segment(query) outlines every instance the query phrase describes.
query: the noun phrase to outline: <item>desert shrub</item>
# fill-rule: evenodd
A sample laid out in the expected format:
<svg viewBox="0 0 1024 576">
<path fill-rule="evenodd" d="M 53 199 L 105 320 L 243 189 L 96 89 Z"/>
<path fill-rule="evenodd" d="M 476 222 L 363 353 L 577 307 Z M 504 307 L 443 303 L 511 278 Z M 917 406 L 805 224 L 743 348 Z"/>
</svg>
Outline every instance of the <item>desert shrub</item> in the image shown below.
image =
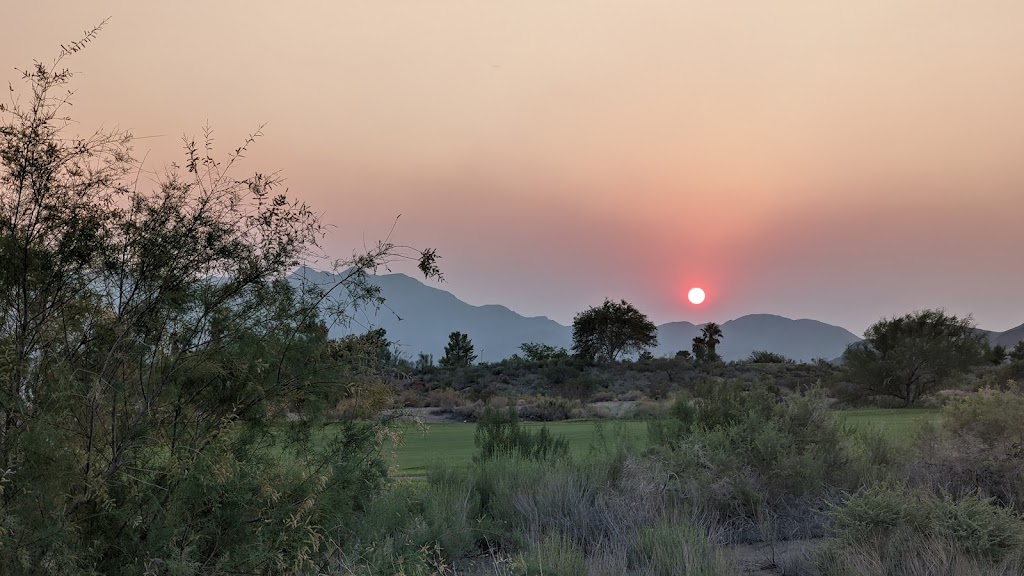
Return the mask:
<svg viewBox="0 0 1024 576">
<path fill-rule="evenodd" d="M 746 361 L 750 363 L 772 363 L 783 364 L 794 363 L 794 361 L 781 354 L 763 350 L 755 350 L 751 354 Z"/>
<path fill-rule="evenodd" d="M 921 489 L 910 489 L 897 485 L 881 484 L 859 490 L 833 509 L 830 515 L 834 522 L 836 539 L 821 555 L 821 563 L 831 566 L 829 573 L 836 573 L 836 568 L 853 562 L 858 558 L 871 558 L 873 563 L 891 567 L 920 564 L 925 559 L 918 556 L 924 550 L 935 550 L 943 553 L 932 558 L 934 571 L 928 573 L 954 573 L 950 565 L 958 562 L 979 566 L 1012 563 L 1019 565 L 1024 544 L 1024 520 L 1010 511 L 976 495 L 958 498 Z"/>
<path fill-rule="evenodd" d="M 539 368 L 538 372 L 542 380 L 547 387 L 554 389 L 560 385 L 576 377 L 581 374 L 581 369 L 569 361 L 556 361 L 545 363 Z"/>
<path fill-rule="evenodd" d="M 618 395 L 619 400 L 632 402 L 639 401 L 647 399 L 647 398 L 641 391 L 637 390 L 628 390 Z"/>
<path fill-rule="evenodd" d="M 529 402 L 523 403 L 519 409 L 519 415 L 522 420 L 547 422 L 552 421 L 560 421 L 584 417 L 586 414 L 582 405 L 579 401 L 573 401 L 562 398 L 556 398 L 540 396 Z"/>
<path fill-rule="evenodd" d="M 877 541 L 854 543 L 830 542 L 818 550 L 790 556 L 779 563 L 785 574 L 797 576 L 1018 576 L 1024 572 L 1024 565 L 1019 554 L 1012 554 L 999 561 L 992 560 L 967 554 L 951 543 L 940 538 L 923 536 L 916 534 L 902 532 L 894 535 L 882 545 Z"/>
<path fill-rule="evenodd" d="M 421 407 L 426 404 L 424 396 L 415 390 L 403 390 L 392 397 L 392 405 L 401 408 L 406 408 Z M 338 404 L 337 410 L 341 413 L 347 413 L 349 409 L 348 403 L 343 401 Z"/>
<path fill-rule="evenodd" d="M 999 504 L 1022 511 L 1024 507 L 1024 397 L 1015 386 L 1008 390 L 983 389 L 974 395 L 953 400 L 942 410 L 939 423 L 923 429 L 914 443 L 914 458 L 908 469 L 912 481 L 930 488 L 960 495 L 976 492 L 991 497 Z"/>
<path fill-rule="evenodd" d="M 665 402 L 660 402 L 652 401 L 641 395 L 642 399 L 633 401 L 633 405 L 626 410 L 624 417 L 629 419 L 642 420 L 646 420 L 649 422 L 655 422 L 664 419 L 672 405 Z"/>
<path fill-rule="evenodd" d="M 529 551 L 522 556 L 521 569 L 527 574 L 548 574 L 553 576 L 586 574 L 586 557 L 574 544 L 571 540 L 564 535 L 553 531 L 545 537 L 538 543 L 530 547 Z"/>
<path fill-rule="evenodd" d="M 436 388 L 429 391 L 427 395 L 426 405 L 432 407 L 451 408 L 461 406 L 466 401 L 456 392 L 450 388 Z"/>
<path fill-rule="evenodd" d="M 714 545 L 709 538 L 707 533 L 691 522 L 673 522 L 665 517 L 653 524 L 645 527 L 640 530 L 629 553 L 629 565 L 631 573 L 638 574 L 662 576 L 672 576 L 680 574 L 699 575 L 734 574 L 735 567 L 732 567 L 723 550 Z"/>
<path fill-rule="evenodd" d="M 592 373 L 581 373 L 562 382 L 555 387 L 559 395 L 567 398 L 584 402 L 588 401 L 595 390 L 603 386 L 604 380 L 600 377 Z"/>
<path fill-rule="evenodd" d="M 729 528 L 728 538 L 742 540 L 761 539 L 763 519 L 770 517 L 773 529 L 783 538 L 821 534 L 825 531 L 824 502 L 841 488 L 850 485 L 851 462 L 857 455 L 845 430 L 836 420 L 823 395 L 817 391 L 781 399 L 772 388 L 759 384 L 722 383 L 718 387 L 701 389 L 701 396 L 691 401 L 677 400 L 667 420 L 651 424 L 649 429 L 652 443 L 680 479 L 679 488 L 683 496 Z"/>
<path fill-rule="evenodd" d="M 568 454 L 569 444 L 563 437 L 554 438 L 545 425 L 535 434 L 520 425 L 516 409 L 513 407 L 503 410 L 488 407 L 484 411 L 477 423 L 474 441 L 477 451 L 474 461 L 483 461 L 500 454 L 515 454 L 529 459 L 542 460 L 561 458 Z"/>
<path fill-rule="evenodd" d="M 476 550 L 476 537 L 474 531 L 474 518 L 476 502 L 473 489 L 460 471 L 441 468 L 432 471 L 430 475 L 430 489 L 424 493 L 422 507 L 422 520 L 413 533 L 417 542 L 438 544 L 447 558 L 458 558 Z"/>
</svg>

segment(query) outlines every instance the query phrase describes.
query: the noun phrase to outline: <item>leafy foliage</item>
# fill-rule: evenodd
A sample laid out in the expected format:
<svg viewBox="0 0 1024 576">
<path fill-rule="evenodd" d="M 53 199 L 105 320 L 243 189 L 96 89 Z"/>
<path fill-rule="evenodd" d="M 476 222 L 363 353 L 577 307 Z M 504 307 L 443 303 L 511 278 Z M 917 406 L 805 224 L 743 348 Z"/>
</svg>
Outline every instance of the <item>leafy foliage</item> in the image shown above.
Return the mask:
<svg viewBox="0 0 1024 576">
<path fill-rule="evenodd" d="M 568 442 L 562 437 L 554 438 L 544 425 L 535 435 L 520 425 L 518 416 L 514 407 L 503 410 L 487 407 L 477 423 L 474 442 L 479 452 L 473 460 L 482 461 L 501 455 L 516 455 L 527 459 L 542 460 L 561 458 L 567 456 L 569 447 Z"/>
<path fill-rule="evenodd" d="M 757 350 L 752 352 L 747 361 L 751 363 L 775 363 L 779 364 L 792 363 L 794 361 L 781 354 L 762 350 Z"/>
<path fill-rule="evenodd" d="M 606 299 L 602 305 L 590 308 L 576 315 L 573 322 L 573 349 L 577 355 L 591 361 L 614 362 L 623 354 L 638 353 L 657 345 L 657 328 L 649 319 L 632 305 L 624 300 L 614 302 Z"/>
<path fill-rule="evenodd" d="M 470 366 L 476 358 L 473 345 L 467 334 L 456 331 L 449 334 L 449 341 L 445 348 L 444 356 L 439 361 L 439 366 L 443 368 L 458 368 Z"/>
<path fill-rule="evenodd" d="M 534 342 L 522 343 L 519 348 L 523 352 L 526 359 L 535 362 L 545 362 L 563 359 L 568 357 L 568 352 L 565 348 L 552 346 L 552 345 Z"/>
<path fill-rule="evenodd" d="M 990 501 L 972 495 L 958 500 L 945 495 L 936 496 L 928 492 L 884 485 L 878 485 L 863 489 L 852 495 L 831 513 L 840 542 L 851 543 L 870 541 L 883 542 L 900 540 L 895 536 L 911 534 L 941 539 L 952 544 L 960 551 L 998 561 L 1024 546 L 1024 522 L 1010 511 L 993 505 Z"/>
<path fill-rule="evenodd" d="M 1011 359 L 1015 361 L 1024 361 L 1024 339 L 1015 344 L 1008 354 Z"/>
<path fill-rule="evenodd" d="M 288 271 L 318 255 L 322 229 L 317 213 L 281 190 L 277 174 L 256 173 L 241 179 L 234 177 L 259 131 L 221 160 L 214 155 L 211 129 L 199 140 L 185 138 L 185 157 L 149 190 L 131 153 L 131 134 L 112 131 L 81 138 L 67 135 L 70 74 L 61 61 L 96 36 L 97 29 L 67 47 L 51 65 L 37 63 L 22 75 L 30 93 L 0 108 L 0 392 L 0 573 L 272 573 L 319 572 L 386 473 L 378 455 L 384 433 L 378 424 L 349 421 L 327 425 L 326 411 L 341 399 L 362 395 L 378 358 L 346 343 L 329 344 L 319 308 L 334 299 L 371 305 L 380 303 L 366 281 L 369 270 L 396 258 L 414 258 L 425 273 L 438 277 L 433 250 L 413 251 L 386 241 L 350 260 L 339 284 L 326 287 L 288 281 Z"/>
<path fill-rule="evenodd" d="M 940 424 L 920 431 L 914 447 L 914 458 L 911 477 L 915 482 L 935 490 L 957 495 L 977 493 L 990 498 L 1000 505 L 1024 510 L 1024 397 L 1015 386 L 1007 390 L 983 389 L 974 395 L 952 401 L 942 410 Z"/>
<path fill-rule="evenodd" d="M 865 394 L 875 396 L 889 396 L 901 400 L 906 407 L 912 405 L 924 396 L 937 390 L 948 382 L 950 378 L 983 361 L 986 348 L 985 337 L 976 330 L 970 317 L 961 319 L 938 310 L 926 310 L 897 317 L 883 319 L 869 327 L 865 334 L 865 340 L 848 347 L 843 356 L 847 378 Z"/>
</svg>

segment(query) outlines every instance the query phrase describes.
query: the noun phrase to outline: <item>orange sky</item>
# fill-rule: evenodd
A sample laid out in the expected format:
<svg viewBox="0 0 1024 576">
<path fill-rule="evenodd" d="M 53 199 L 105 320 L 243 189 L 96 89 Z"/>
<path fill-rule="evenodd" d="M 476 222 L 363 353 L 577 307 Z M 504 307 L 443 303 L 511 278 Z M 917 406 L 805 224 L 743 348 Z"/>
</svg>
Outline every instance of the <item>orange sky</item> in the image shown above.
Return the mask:
<svg viewBox="0 0 1024 576">
<path fill-rule="evenodd" d="M 79 73 L 74 114 L 84 129 L 103 123 L 128 128 L 143 137 L 135 146 L 154 170 L 177 158 L 181 136 L 211 122 L 224 152 L 262 122 L 268 125 L 248 167 L 283 170 L 293 191 L 319 208 L 336 228 L 326 242 L 333 257 L 387 233 L 399 213 L 398 241 L 439 248 L 450 291 L 474 304 L 501 303 L 527 315 L 546 315 L 568 324 L 574 313 L 607 297 L 628 299 L 656 320 L 722 321 L 754 311 L 820 319 L 860 332 L 878 317 L 941 305 L 956 314 L 973 313 L 981 326 L 999 331 L 1023 323 L 1024 160 L 1024 2 L 915 0 L 807 1 L 412 0 L 257 2 L 37 1 L 6 7 L 0 66 L 10 80 L 33 59 L 48 60 L 83 29 L 111 16 L 99 40 L 70 62 Z M 690 284 L 703 284 L 710 298 L 700 309 L 683 303 Z"/>
</svg>

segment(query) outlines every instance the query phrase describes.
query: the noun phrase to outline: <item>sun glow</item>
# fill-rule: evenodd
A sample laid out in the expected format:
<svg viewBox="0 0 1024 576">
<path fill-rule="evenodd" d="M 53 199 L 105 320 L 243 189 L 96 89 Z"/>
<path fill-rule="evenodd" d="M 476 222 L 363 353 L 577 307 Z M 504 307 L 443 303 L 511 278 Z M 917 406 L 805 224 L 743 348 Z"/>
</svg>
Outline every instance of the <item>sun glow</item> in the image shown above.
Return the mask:
<svg viewBox="0 0 1024 576">
<path fill-rule="evenodd" d="M 687 296 L 689 301 L 693 304 L 700 304 L 704 301 L 706 296 L 704 290 L 698 287 L 695 287 L 690 289 Z"/>
</svg>

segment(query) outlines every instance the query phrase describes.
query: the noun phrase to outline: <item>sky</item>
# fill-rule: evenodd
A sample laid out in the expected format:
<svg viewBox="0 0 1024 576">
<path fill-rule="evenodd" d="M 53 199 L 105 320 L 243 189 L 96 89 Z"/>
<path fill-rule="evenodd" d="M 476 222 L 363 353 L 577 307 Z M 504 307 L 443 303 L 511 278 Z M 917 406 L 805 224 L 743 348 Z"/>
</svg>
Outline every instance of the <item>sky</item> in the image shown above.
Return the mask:
<svg viewBox="0 0 1024 576">
<path fill-rule="evenodd" d="M 937 306 L 998 332 L 1024 323 L 1024 33 L 1024 1 L 862 0 L 856 2 L 721 0 L 471 0 L 80 2 L 37 0 L 4 7 L 0 70 L 18 89 L 17 69 L 54 58 L 60 47 L 109 16 L 100 37 L 67 63 L 76 74 L 73 115 L 83 133 L 102 125 L 132 130 L 137 154 L 154 173 L 181 157 L 181 135 L 199 135 L 208 122 L 224 154 L 263 123 L 265 136 L 249 156 L 244 170 L 281 171 L 292 193 L 316 208 L 331 227 L 323 247 L 335 259 L 389 234 L 399 243 L 438 249 L 447 289 L 471 304 L 501 303 L 524 315 L 545 315 L 568 325 L 576 313 L 607 298 L 628 300 L 658 323 L 723 321 L 754 312 L 840 324 L 858 334 L 879 318 Z M 703 286 L 709 297 L 701 307 L 685 302 L 691 286 Z"/>
</svg>

